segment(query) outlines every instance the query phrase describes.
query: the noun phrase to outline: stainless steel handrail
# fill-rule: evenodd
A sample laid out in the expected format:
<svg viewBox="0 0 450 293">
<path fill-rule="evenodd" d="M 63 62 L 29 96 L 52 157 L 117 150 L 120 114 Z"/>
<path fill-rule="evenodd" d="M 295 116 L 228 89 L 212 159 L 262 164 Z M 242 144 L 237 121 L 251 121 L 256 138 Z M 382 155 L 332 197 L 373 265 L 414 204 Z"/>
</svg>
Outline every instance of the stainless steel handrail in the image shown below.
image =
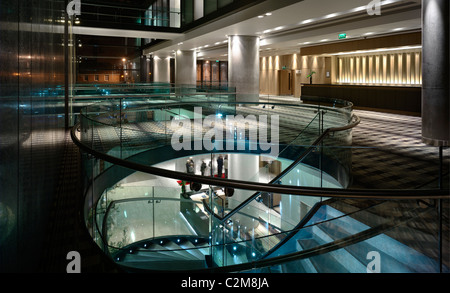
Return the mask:
<svg viewBox="0 0 450 293">
<path fill-rule="evenodd" d="M 370 199 L 388 199 L 392 200 L 405 199 L 446 199 L 450 198 L 450 194 L 448 189 L 432 189 L 428 190 L 404 189 L 400 190 L 394 189 L 376 189 L 372 190 L 362 189 L 345 189 L 331 188 L 301 187 L 253 182 L 231 179 L 222 179 L 197 175 L 192 175 L 184 172 L 174 171 L 136 163 L 118 158 L 92 149 L 80 141 L 75 133 L 76 133 L 79 123 L 71 129 L 71 138 L 76 145 L 85 152 L 105 161 L 138 171 L 169 178 L 191 182 L 196 182 L 208 185 L 228 187 L 239 189 L 286 194 L 309 196 L 339 198 Z M 345 126 L 327 129 L 315 142 L 317 144 L 328 134 L 335 132 L 349 129 L 359 124 L 359 117 L 356 121 Z M 313 146 L 309 148 L 312 150 Z"/>
</svg>

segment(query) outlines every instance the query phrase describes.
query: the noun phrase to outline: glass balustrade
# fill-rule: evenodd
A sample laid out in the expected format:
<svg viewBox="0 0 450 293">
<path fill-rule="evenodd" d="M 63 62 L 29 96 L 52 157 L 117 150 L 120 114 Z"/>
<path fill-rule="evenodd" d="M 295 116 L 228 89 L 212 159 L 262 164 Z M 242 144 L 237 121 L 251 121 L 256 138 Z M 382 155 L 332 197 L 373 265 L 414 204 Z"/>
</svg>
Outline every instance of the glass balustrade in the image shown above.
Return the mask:
<svg viewBox="0 0 450 293">
<path fill-rule="evenodd" d="M 84 148 L 94 150 L 97 157 L 87 158 L 85 166 L 88 184 L 85 210 L 86 224 L 93 238 L 120 265 L 129 269 L 165 270 L 163 258 L 176 259 L 180 269 L 204 269 L 220 271 L 277 272 L 363 272 L 380 269 L 377 257 L 381 258 L 381 272 L 434 272 L 448 269 L 448 262 L 439 252 L 440 234 L 439 221 L 443 215 L 436 212 L 447 191 L 441 183 L 436 190 L 435 182 L 425 182 L 420 186 L 430 199 L 423 200 L 421 190 L 369 190 L 353 189 L 352 156 L 366 154 L 369 159 L 379 155 L 382 149 L 352 146 L 352 129 L 358 122 L 352 114 L 351 105 L 320 102 L 320 105 L 293 105 L 254 103 L 219 102 L 202 98 L 185 102 L 173 101 L 169 103 L 124 103 L 124 99 L 112 100 L 87 107 L 81 113 L 79 139 Z M 266 121 L 257 120 L 258 124 L 252 127 L 249 119 L 245 128 L 231 127 L 222 116 L 267 115 L 269 122 L 278 118 L 279 136 L 276 156 L 264 151 L 275 139 L 269 129 L 267 139 L 261 143 L 259 133 L 256 140 L 251 139 L 250 130 L 256 126 L 273 127 Z M 214 147 L 211 151 L 203 145 L 199 149 L 174 150 L 172 138 L 183 122 L 195 131 L 195 119 L 203 120 L 210 115 L 215 118 L 199 127 L 201 143 L 208 132 Z M 199 142 L 193 132 L 186 132 L 182 139 L 189 138 L 192 146 Z M 422 148 L 419 154 L 437 156 L 436 148 Z M 219 170 L 218 156 L 228 160 L 228 169 Z M 220 122 L 222 137 L 212 135 Z M 411 241 L 415 236 L 426 239 L 422 244 Z M 132 168 L 119 165 L 124 161 L 134 163 Z M 191 161 L 196 164 L 192 171 L 188 167 Z M 144 129 L 146 123 L 158 128 Z M 427 170 L 436 177 L 437 169 Z M 396 164 L 405 171 L 410 167 Z M 247 148 L 238 150 L 239 142 Z M 257 150 L 249 151 L 253 143 Z M 448 163 L 447 154 L 443 162 Z"/>
</svg>

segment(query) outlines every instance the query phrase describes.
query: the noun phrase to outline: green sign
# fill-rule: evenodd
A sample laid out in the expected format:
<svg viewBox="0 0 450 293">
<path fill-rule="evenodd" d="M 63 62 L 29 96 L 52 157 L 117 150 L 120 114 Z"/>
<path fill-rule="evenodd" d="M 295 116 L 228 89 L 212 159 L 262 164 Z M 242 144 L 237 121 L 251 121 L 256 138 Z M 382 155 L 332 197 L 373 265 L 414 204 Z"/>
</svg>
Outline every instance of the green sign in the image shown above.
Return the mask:
<svg viewBox="0 0 450 293">
<path fill-rule="evenodd" d="M 348 36 L 344 33 L 340 34 L 339 35 L 339 39 L 344 39 Z"/>
</svg>

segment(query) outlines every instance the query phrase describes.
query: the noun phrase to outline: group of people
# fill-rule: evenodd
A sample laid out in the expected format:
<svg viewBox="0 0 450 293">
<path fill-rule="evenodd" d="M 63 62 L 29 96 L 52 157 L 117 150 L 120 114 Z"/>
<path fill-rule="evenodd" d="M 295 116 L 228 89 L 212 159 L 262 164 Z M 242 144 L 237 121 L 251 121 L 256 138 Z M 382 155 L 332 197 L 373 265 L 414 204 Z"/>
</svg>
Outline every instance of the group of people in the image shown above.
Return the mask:
<svg viewBox="0 0 450 293">
<path fill-rule="evenodd" d="M 226 154 L 225 157 L 224 158 L 221 154 L 217 159 L 217 175 L 220 179 L 221 178 L 223 177 L 228 178 L 228 157 Z M 210 175 L 213 176 L 213 169 L 211 164 L 211 160 L 207 165 L 204 159 L 203 158 L 200 167 L 201 175 L 205 177 L 208 166 L 210 170 Z M 186 163 L 186 169 L 187 173 L 194 174 L 195 174 L 195 164 L 192 158 L 189 158 Z"/>
<path fill-rule="evenodd" d="M 222 171 L 224 168 L 225 172 L 225 178 L 228 178 L 228 156 L 226 155 L 224 159 L 221 154 L 218 158 L 217 160 L 218 172 L 218 177 L 221 178 L 222 176 Z"/>
</svg>

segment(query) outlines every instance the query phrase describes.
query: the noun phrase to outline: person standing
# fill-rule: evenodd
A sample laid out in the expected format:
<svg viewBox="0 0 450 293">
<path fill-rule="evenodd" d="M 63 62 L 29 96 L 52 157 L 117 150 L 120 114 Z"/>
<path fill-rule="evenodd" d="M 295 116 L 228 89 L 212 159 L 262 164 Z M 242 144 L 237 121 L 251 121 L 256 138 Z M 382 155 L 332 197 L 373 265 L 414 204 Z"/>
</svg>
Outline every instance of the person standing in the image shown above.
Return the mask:
<svg viewBox="0 0 450 293">
<path fill-rule="evenodd" d="M 228 156 L 226 155 L 223 162 L 223 165 L 225 173 L 225 178 L 228 178 Z"/>
<path fill-rule="evenodd" d="M 218 177 L 221 178 L 222 178 L 222 174 L 223 162 L 223 157 L 220 155 L 217 160 L 218 170 Z"/>
<path fill-rule="evenodd" d="M 207 166 L 204 160 L 202 160 L 201 166 L 200 168 L 202 177 L 203 176 L 205 175 L 205 171 L 207 167 Z"/>
</svg>

